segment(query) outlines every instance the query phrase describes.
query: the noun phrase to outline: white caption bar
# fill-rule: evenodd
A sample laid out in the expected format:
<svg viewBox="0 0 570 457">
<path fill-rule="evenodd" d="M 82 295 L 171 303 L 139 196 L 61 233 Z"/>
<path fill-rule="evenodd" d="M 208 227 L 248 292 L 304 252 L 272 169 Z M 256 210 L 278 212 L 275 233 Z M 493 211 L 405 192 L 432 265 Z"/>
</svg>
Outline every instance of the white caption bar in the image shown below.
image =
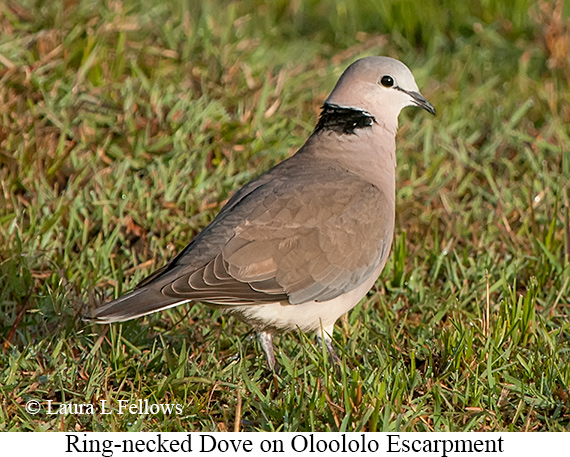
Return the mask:
<svg viewBox="0 0 570 457">
<path fill-rule="evenodd" d="M 6 433 L 0 434 L 0 448 L 8 451 L 7 455 L 29 456 L 118 457 L 141 455 L 207 455 L 256 456 L 264 454 L 271 455 L 303 456 L 353 454 L 363 455 L 436 456 L 442 457 L 463 455 L 473 457 L 477 455 L 509 457 L 535 456 L 551 452 L 560 455 L 567 453 L 570 442 L 570 434 L 556 433 L 357 433 L 180 433 L 159 432 L 138 433 L 36 433 L 32 434 Z"/>
</svg>

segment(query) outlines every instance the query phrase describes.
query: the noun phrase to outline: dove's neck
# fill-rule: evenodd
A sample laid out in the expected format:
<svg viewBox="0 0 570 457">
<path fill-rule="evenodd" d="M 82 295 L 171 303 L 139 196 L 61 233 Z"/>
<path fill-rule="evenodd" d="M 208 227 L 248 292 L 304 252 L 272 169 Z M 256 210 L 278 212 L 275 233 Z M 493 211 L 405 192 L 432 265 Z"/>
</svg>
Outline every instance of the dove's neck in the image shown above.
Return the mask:
<svg viewBox="0 0 570 457">
<path fill-rule="evenodd" d="M 334 163 L 368 181 L 385 191 L 390 195 L 395 195 L 395 169 L 396 165 L 395 146 L 395 137 L 397 126 L 397 117 L 393 123 L 380 122 L 368 113 L 364 112 L 342 112 L 338 111 L 328 119 L 322 114 L 318 125 L 303 149 L 317 158 Z"/>
</svg>

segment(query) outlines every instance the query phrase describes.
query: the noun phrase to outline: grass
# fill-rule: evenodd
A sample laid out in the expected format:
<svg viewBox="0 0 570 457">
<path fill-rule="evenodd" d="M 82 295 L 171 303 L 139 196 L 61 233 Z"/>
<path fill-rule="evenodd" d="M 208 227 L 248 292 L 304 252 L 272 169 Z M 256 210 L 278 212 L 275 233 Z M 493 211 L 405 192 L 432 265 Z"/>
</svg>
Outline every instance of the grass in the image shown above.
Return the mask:
<svg viewBox="0 0 570 457">
<path fill-rule="evenodd" d="M 414 1 L 323 4 L 315 1 L 262 3 L 255 0 L 219 2 L 76 0 L 56 2 L 7 0 L 0 5 L 0 278 L 0 430 L 175 430 L 558 431 L 570 429 L 570 215 L 569 6 L 558 2 L 422 2 L 421 12 Z M 364 55 L 396 56 L 410 66 L 423 93 L 439 110 L 435 119 L 410 108 L 401 115 L 398 139 L 397 226 L 391 259 L 380 280 L 362 303 L 337 325 L 334 338 L 343 362 L 336 372 L 310 336 L 295 333 L 278 338 L 280 373 L 274 378 L 265 367 L 261 350 L 247 326 L 202 305 L 181 307 L 120 325 L 96 326 L 80 321 L 86 307 L 131 289 L 139 280 L 169 259 L 209 222 L 234 190 L 295 151 L 313 129 L 322 102 L 348 63 Z M 24 406 L 31 399 L 62 404 L 145 400 L 183 405 L 182 415 L 55 415 L 27 413 Z"/>
</svg>

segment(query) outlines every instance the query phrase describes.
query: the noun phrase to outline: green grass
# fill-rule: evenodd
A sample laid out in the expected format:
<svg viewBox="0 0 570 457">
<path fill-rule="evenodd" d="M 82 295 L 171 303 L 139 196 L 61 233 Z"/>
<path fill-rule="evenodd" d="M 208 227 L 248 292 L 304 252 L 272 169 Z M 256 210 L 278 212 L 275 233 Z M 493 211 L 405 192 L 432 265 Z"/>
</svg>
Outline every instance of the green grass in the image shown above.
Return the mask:
<svg viewBox="0 0 570 457">
<path fill-rule="evenodd" d="M 0 6 L 0 331 L 0 430 L 348 430 L 353 431 L 570 430 L 570 202 L 569 5 L 525 1 L 469 2 L 434 1 L 353 2 L 279 1 L 268 4 L 254 0 L 224 2 L 71 0 L 63 2 L 5 0 Z M 397 226 L 391 259 L 380 280 L 362 303 L 336 326 L 334 339 L 343 362 L 336 372 L 310 335 L 293 333 L 277 339 L 280 374 L 274 378 L 266 369 L 260 347 L 247 326 L 202 305 L 181 307 L 111 327 L 87 324 L 80 320 L 87 307 L 131 289 L 144 276 L 167 261 L 210 221 L 233 191 L 294 152 L 311 132 L 324 99 L 347 64 L 364 55 L 396 56 L 411 68 L 423 93 L 439 110 L 435 119 L 411 108 L 401 114 L 398 138 Z M 29 414 L 23 406 L 31 399 L 60 403 L 91 403 L 145 400 L 183 405 L 183 415 L 65 415 Z"/>
</svg>

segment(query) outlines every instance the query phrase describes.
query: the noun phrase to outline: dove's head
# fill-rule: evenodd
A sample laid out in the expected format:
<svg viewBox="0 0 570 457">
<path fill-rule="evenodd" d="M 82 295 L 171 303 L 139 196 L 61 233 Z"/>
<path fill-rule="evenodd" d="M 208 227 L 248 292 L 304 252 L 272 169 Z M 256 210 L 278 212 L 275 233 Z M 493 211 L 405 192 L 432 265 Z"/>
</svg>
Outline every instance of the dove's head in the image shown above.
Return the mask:
<svg viewBox="0 0 570 457">
<path fill-rule="evenodd" d="M 407 106 L 418 106 L 435 115 L 435 109 L 420 93 L 411 71 L 400 61 L 387 57 L 367 57 L 356 61 L 347 68 L 337 83 L 334 89 L 325 102 L 325 104 L 355 109 L 371 114 L 379 124 L 397 125 L 397 118 L 401 110 Z"/>
</svg>

